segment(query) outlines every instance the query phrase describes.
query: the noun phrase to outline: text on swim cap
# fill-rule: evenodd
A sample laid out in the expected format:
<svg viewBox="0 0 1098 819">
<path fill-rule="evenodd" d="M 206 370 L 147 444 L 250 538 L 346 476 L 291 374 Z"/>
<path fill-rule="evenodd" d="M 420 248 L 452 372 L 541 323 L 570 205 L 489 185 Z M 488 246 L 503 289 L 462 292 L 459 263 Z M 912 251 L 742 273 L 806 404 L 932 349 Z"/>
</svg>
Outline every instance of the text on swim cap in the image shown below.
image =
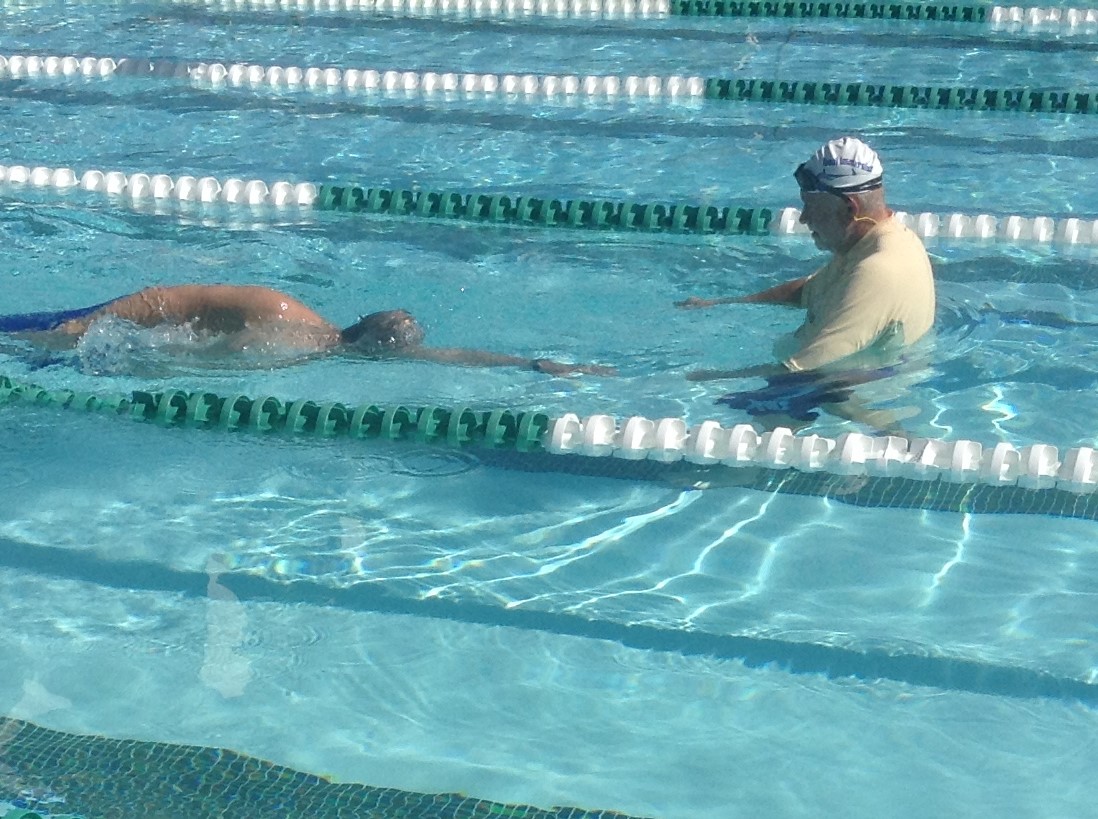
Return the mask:
<svg viewBox="0 0 1098 819">
<path fill-rule="evenodd" d="M 848 166 L 869 173 L 873 172 L 874 168 L 873 163 L 862 162 L 855 159 L 842 157 L 838 158 L 828 158 L 826 157 L 821 160 L 825 168 L 829 166 Z"/>
</svg>

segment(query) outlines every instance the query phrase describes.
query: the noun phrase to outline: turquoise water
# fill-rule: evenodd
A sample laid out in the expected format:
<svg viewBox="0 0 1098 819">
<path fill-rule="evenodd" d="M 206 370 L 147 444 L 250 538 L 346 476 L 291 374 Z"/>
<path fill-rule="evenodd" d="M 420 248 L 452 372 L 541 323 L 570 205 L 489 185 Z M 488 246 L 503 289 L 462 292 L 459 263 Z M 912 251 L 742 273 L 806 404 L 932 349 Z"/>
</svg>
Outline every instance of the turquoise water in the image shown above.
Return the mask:
<svg viewBox="0 0 1098 819">
<path fill-rule="evenodd" d="M 561 804 L 687 819 L 736 815 L 923 815 L 948 811 L 1042 817 L 1087 815 L 1096 795 L 1085 751 L 1095 728 L 1093 603 L 1098 587 L 1092 520 L 875 508 L 729 486 L 698 492 L 661 482 L 516 471 L 472 451 L 251 437 L 144 426 L 49 410 L 0 410 L 0 580 L 5 618 L 0 653 L 18 673 L 0 680 L 0 712 L 66 731 L 226 747 L 346 781 L 547 806 Z M 74 307 L 165 281 L 260 283 L 288 290 L 341 324 L 368 310 L 404 306 L 421 318 L 431 342 L 616 365 L 619 378 L 559 379 L 516 370 L 457 369 L 412 362 L 288 361 L 272 370 L 177 355 L 172 334 L 101 325 L 66 364 L 36 369 L 24 345 L 0 348 L 0 372 L 49 386 L 103 391 L 177 388 L 362 403 L 493 407 L 743 421 L 713 404 L 726 387 L 685 382 L 688 369 L 765 361 L 775 336 L 796 326 L 796 315 L 758 306 L 685 314 L 670 305 L 685 296 L 747 292 L 808 271 L 818 255 L 807 238 L 732 238 L 569 232 L 316 213 L 135 207 L 94 195 L 0 187 L 4 313 Z M 790 170 L 820 142 L 848 129 L 863 132 L 884 155 L 894 207 L 918 211 L 1093 217 L 1098 213 L 1091 118 L 628 101 L 567 104 L 496 99 L 454 101 L 199 88 L 164 78 L 102 80 L 0 80 L 5 136 L 0 163 L 652 201 L 701 201 L 777 208 L 796 204 Z M 688 74 L 955 84 L 1076 88 L 1092 69 L 1098 46 L 1083 36 L 1014 35 L 941 25 L 757 21 L 460 21 L 214 10 L 180 4 L 39 3 L 0 6 L 0 52 L 463 71 Z M 993 243 L 931 243 L 939 285 L 938 340 L 921 381 L 890 403 L 918 408 L 911 435 L 1068 447 L 1093 441 L 1098 309 L 1092 251 Z M 833 436 L 857 427 L 824 415 L 810 430 Z"/>
</svg>

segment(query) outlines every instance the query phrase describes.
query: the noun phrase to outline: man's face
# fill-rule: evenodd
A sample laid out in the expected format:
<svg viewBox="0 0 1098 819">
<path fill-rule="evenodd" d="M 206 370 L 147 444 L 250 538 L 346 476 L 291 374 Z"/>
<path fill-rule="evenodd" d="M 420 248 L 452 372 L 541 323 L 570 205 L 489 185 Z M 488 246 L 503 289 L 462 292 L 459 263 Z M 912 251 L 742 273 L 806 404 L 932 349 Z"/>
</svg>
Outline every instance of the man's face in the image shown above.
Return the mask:
<svg viewBox="0 0 1098 819">
<path fill-rule="evenodd" d="M 831 193 L 823 192 L 809 192 L 801 191 L 801 199 L 804 206 L 799 221 L 808 227 L 818 248 L 833 252 L 845 249 L 852 217 L 849 204 L 845 198 Z"/>
</svg>

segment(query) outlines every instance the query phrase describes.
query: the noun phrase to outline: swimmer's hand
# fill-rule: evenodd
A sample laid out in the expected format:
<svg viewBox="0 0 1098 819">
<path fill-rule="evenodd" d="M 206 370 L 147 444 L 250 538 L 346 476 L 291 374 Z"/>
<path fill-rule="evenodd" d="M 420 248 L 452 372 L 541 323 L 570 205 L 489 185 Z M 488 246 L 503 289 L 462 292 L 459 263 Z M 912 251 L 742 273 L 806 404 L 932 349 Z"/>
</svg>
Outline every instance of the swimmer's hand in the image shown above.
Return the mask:
<svg viewBox="0 0 1098 819">
<path fill-rule="evenodd" d="M 674 306 L 684 309 L 702 309 L 718 305 L 740 303 L 745 301 L 745 297 L 724 297 L 712 299 L 705 299 L 694 296 L 685 299 L 685 300 L 674 302 Z"/>
<path fill-rule="evenodd" d="M 602 376 L 616 376 L 618 371 L 614 368 L 600 365 L 576 365 L 557 362 L 547 359 L 536 359 L 531 362 L 531 368 L 537 372 L 553 375 L 561 375 L 580 374 Z"/>
<path fill-rule="evenodd" d="M 694 296 L 692 296 L 684 300 L 675 302 L 674 306 L 684 309 L 699 309 L 711 307 L 719 303 L 717 299 L 704 299 Z"/>
</svg>

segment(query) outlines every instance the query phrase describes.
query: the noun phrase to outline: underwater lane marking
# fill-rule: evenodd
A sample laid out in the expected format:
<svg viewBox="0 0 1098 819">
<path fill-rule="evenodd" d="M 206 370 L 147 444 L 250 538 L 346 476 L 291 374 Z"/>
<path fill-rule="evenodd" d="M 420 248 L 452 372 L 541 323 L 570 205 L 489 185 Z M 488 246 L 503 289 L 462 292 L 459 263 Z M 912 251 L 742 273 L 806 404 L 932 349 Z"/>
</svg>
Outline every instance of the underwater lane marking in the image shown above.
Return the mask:
<svg viewBox="0 0 1098 819">
<path fill-rule="evenodd" d="M 1098 706 L 1098 685 L 1024 668 L 957 659 L 874 650 L 862 651 L 818 644 L 789 642 L 777 639 L 696 632 L 584 619 L 580 616 L 433 599 L 411 599 L 396 596 L 372 583 L 348 588 L 325 587 L 304 579 L 282 584 L 266 578 L 238 573 L 220 575 L 220 583 L 241 602 L 268 602 L 430 618 L 471 625 L 515 628 L 555 635 L 613 642 L 638 650 L 713 658 L 741 663 L 748 668 L 780 670 L 790 674 L 815 674 L 832 680 L 889 681 L 947 691 L 1028 699 L 1047 698 Z M 210 578 L 205 572 L 178 570 L 145 561 L 108 561 L 91 554 L 50 547 L 30 545 L 0 537 L 0 568 L 132 591 L 159 591 L 205 599 Z"/>
</svg>

